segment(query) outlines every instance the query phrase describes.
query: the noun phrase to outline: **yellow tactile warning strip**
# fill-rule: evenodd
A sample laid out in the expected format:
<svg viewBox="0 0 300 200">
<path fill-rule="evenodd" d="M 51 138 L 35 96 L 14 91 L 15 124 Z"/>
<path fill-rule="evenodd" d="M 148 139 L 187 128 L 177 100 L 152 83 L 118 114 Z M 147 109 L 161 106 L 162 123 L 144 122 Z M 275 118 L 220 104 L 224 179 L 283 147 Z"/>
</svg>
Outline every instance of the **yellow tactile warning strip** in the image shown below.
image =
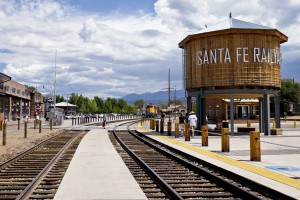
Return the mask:
<svg viewBox="0 0 300 200">
<path fill-rule="evenodd" d="M 223 156 L 219 154 L 208 151 L 192 145 L 163 136 L 155 134 L 153 134 L 154 136 L 169 142 L 183 147 L 193 151 L 199 153 L 232 165 L 246 170 L 254 173 L 268 178 L 284 184 L 288 185 L 297 189 L 300 189 L 300 181 L 269 170 L 253 165 L 244 162 L 238 161 L 228 157 Z M 138 124 L 138 128 L 139 128 L 146 132 L 152 132 L 148 130 L 141 126 L 141 124 Z"/>
</svg>

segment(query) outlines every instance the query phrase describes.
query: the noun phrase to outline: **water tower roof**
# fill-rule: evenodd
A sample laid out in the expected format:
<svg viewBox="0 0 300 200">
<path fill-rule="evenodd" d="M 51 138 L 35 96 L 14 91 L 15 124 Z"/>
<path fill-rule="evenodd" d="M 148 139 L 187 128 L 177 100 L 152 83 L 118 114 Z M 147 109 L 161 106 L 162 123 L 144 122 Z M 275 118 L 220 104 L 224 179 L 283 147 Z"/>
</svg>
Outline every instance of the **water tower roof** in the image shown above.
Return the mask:
<svg viewBox="0 0 300 200">
<path fill-rule="evenodd" d="M 234 28 L 239 29 L 275 29 L 269 27 L 256 24 L 240 20 L 232 18 L 230 18 L 228 19 L 223 21 L 216 24 L 203 29 L 197 33 L 203 33 L 217 31 Z"/>
</svg>

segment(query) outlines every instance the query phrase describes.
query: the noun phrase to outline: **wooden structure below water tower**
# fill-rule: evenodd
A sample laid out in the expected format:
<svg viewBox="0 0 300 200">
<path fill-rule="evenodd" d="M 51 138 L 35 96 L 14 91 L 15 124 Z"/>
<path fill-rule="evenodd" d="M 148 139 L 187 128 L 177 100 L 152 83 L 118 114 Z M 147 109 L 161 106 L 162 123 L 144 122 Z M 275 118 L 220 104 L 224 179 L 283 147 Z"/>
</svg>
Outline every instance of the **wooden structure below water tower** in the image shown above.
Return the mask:
<svg viewBox="0 0 300 200">
<path fill-rule="evenodd" d="M 288 40 L 288 37 L 276 29 L 247 22 L 235 19 L 230 16 L 229 19 L 202 30 L 196 34 L 189 35 L 179 43 L 179 47 L 182 48 L 183 68 L 183 75 L 185 87 L 187 93 L 188 107 L 188 112 L 191 108 L 191 97 L 197 98 L 197 116 L 202 120 L 198 120 L 198 127 L 205 123 L 204 121 L 206 112 L 205 105 L 205 101 L 210 98 L 217 99 L 230 99 L 230 110 L 231 134 L 234 133 L 234 107 L 233 103 L 234 99 L 259 99 L 260 111 L 259 117 L 260 131 L 268 135 L 270 134 L 270 97 L 274 97 L 275 103 L 275 116 L 277 128 L 280 128 L 280 103 L 279 92 L 281 85 L 281 63 L 282 57 L 280 49 L 280 45 Z"/>
</svg>

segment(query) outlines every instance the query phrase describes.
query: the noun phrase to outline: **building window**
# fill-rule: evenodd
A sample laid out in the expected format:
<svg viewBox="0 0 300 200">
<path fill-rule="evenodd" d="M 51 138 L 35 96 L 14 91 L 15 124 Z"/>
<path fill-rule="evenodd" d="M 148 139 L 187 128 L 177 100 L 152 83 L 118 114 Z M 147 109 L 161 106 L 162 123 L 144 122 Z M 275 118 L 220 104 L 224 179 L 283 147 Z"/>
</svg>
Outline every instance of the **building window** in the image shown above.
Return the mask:
<svg viewBox="0 0 300 200">
<path fill-rule="evenodd" d="M 22 92 L 22 96 L 25 96 L 25 92 L 23 90 Z"/>
<path fill-rule="evenodd" d="M 5 86 L 5 89 L 8 93 L 9 89 L 9 86 Z"/>
<path fill-rule="evenodd" d="M 12 93 L 16 93 L 16 88 L 12 87 Z"/>
<path fill-rule="evenodd" d="M 17 93 L 18 94 L 20 94 L 20 90 L 18 88 Z"/>
</svg>

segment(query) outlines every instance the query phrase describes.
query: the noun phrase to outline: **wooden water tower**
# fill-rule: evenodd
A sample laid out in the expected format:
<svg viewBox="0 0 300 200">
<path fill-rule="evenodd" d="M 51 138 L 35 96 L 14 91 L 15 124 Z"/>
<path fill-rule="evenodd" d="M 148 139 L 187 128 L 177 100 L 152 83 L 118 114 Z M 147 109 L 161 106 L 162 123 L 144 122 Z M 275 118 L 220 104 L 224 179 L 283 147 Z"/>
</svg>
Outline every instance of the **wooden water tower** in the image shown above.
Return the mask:
<svg viewBox="0 0 300 200">
<path fill-rule="evenodd" d="M 270 132 L 270 97 L 274 97 L 275 101 L 275 115 L 277 128 L 280 128 L 280 119 L 279 92 L 281 85 L 281 66 L 282 57 L 280 49 L 280 45 L 288 40 L 288 37 L 276 29 L 247 22 L 235 19 L 230 16 L 229 19 L 202 30 L 196 34 L 189 35 L 179 43 L 179 47 L 182 48 L 184 78 L 184 82 L 188 97 L 188 109 L 190 106 L 192 97 L 197 98 L 198 115 L 200 119 L 204 119 L 205 98 L 230 99 L 230 107 L 231 135 L 234 131 L 234 117 L 233 99 L 254 98 L 259 99 L 260 105 L 260 113 L 259 117 L 260 127 L 260 132 L 264 132 L 268 136 Z M 198 128 L 202 125 L 201 120 L 199 120 Z"/>
</svg>

